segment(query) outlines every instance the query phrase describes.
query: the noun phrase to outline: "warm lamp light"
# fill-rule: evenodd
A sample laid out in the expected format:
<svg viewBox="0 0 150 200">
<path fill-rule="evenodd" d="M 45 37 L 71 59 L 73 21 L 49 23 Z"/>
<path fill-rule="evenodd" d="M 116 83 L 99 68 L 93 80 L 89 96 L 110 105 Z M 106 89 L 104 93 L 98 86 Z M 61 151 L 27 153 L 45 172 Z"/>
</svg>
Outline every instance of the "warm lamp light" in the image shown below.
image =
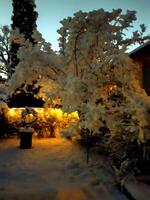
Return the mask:
<svg viewBox="0 0 150 200">
<path fill-rule="evenodd" d="M 34 111 L 36 114 L 36 122 L 38 122 L 42 127 L 42 123 L 45 124 L 46 122 L 47 126 L 52 126 L 50 125 L 55 124 L 55 129 L 60 131 L 65 129 L 67 128 L 69 123 L 74 123 L 78 121 L 79 119 L 78 113 L 77 111 L 70 113 L 64 113 L 61 109 L 48 107 L 49 108 L 45 107 L 47 108 L 29 108 L 29 110 L 31 109 L 33 112 L 29 113 L 31 112 L 27 113 L 24 117 L 23 113 L 26 111 L 26 108 L 9 108 L 7 113 L 6 116 L 9 122 L 18 126 L 20 126 L 22 121 L 24 120 L 25 123 L 29 123 L 30 125 L 30 122 L 34 121 L 35 115 L 34 117 Z"/>
</svg>

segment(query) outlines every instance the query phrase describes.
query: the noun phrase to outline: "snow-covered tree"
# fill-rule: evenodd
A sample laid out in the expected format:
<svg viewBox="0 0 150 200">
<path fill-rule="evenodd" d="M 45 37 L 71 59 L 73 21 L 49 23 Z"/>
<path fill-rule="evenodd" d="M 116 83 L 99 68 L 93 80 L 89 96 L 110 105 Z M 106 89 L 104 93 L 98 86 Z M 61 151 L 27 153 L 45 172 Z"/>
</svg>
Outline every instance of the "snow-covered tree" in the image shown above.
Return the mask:
<svg viewBox="0 0 150 200">
<path fill-rule="evenodd" d="M 14 29 L 18 28 L 20 32 L 21 33 L 24 35 L 26 41 L 28 39 L 33 45 L 35 42 L 33 38 L 32 39 L 33 30 L 36 29 L 36 25 L 37 13 L 35 10 L 36 6 L 34 0 L 21 0 L 23 1 L 17 0 L 12 0 L 13 8 L 12 25 L 11 25 L 13 30 L 16 30 Z M 17 53 L 19 46 L 20 45 L 13 42 L 11 45 L 11 58 L 10 75 L 14 72 L 14 70 L 15 66 L 19 63 L 19 59 L 17 57 Z"/>
<path fill-rule="evenodd" d="M 107 12 L 102 9 L 98 9 L 100 10 L 96 10 L 89 12 L 84 12 L 80 11 L 75 13 L 73 17 L 69 17 L 61 21 L 62 27 L 57 31 L 60 35 L 59 41 L 60 53 L 64 56 L 66 61 L 73 69 L 77 76 L 79 75 L 82 76 L 85 66 L 90 66 L 99 60 L 105 65 L 105 62 L 108 62 L 106 58 L 107 56 L 110 61 L 110 55 L 115 54 L 119 50 L 126 51 L 128 47 L 132 44 L 138 43 L 142 43 L 150 38 L 144 34 L 146 28 L 144 24 L 141 24 L 140 31 L 134 31 L 131 37 L 127 38 L 125 34 L 130 31 L 132 31 L 133 24 L 136 19 L 136 12 L 127 10 L 127 11 L 124 15 L 121 9 L 114 10 L 111 12 Z"/>
<path fill-rule="evenodd" d="M 129 39 L 125 34 L 129 29 L 133 27 L 133 24 L 136 19 L 136 12 L 127 10 L 127 11 L 124 15 L 121 9 L 114 10 L 111 12 L 107 12 L 102 9 L 98 9 L 88 13 L 80 11 L 75 13 L 73 17 L 69 17 L 61 21 L 62 26 L 58 32 L 60 33 L 60 45 L 61 49 L 60 52 L 64 62 L 63 71 L 57 79 L 59 86 L 58 90 L 55 89 L 56 93 L 62 100 L 63 109 L 68 112 L 78 111 L 79 115 L 79 125 L 74 127 L 77 128 L 77 133 L 81 132 L 81 136 L 90 137 L 96 136 L 101 139 L 99 145 L 103 144 L 103 148 L 107 148 L 107 151 L 116 152 L 120 152 L 121 156 L 128 149 L 128 145 L 135 141 L 136 145 L 145 143 L 146 133 L 150 128 L 149 123 L 150 117 L 148 112 L 150 109 L 149 99 L 144 91 L 140 86 L 139 81 L 136 75 L 140 66 L 134 65 L 128 54 L 126 53 L 127 49 L 131 44 L 142 43 L 150 39 L 145 33 L 146 26 L 142 24 L 140 27 L 141 31 L 134 31 L 131 37 Z M 70 133 L 73 134 L 72 127 Z M 49 94 L 51 97 L 51 90 Z"/>
<path fill-rule="evenodd" d="M 42 98 L 45 102 L 46 98 L 46 92 L 51 88 L 55 87 L 56 74 L 57 75 L 62 70 L 57 66 L 61 66 L 61 62 L 59 57 L 51 48 L 51 44 L 45 42 L 45 41 L 40 33 L 36 31 L 33 32 L 32 36 L 36 44 L 34 46 L 29 40 L 25 40 L 25 39 L 24 35 L 20 33 L 18 29 L 15 30 L 13 30 L 10 39 L 12 41 L 20 46 L 17 56 L 20 61 L 18 65 L 16 67 L 15 71 L 10 79 L 7 84 L 8 85 L 7 90 L 7 96 L 6 98 L 10 97 L 15 94 L 24 91 L 23 93 L 29 94 L 28 93 L 28 86 L 33 84 L 31 83 L 35 82 L 34 87 L 33 95 L 38 98 Z M 39 88 L 40 86 L 40 91 L 39 89 L 38 93 L 34 94 L 35 89 Z M 31 90 L 30 93 L 32 92 Z"/>
</svg>

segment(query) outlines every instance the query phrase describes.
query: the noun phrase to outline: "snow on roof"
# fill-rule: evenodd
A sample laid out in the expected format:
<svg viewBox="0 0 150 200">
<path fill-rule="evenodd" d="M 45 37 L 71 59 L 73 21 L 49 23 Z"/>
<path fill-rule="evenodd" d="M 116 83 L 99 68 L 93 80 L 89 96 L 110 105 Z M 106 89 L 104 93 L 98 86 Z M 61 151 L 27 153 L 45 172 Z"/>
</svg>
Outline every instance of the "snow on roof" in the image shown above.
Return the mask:
<svg viewBox="0 0 150 200">
<path fill-rule="evenodd" d="M 146 47 L 150 46 L 150 41 L 149 41 L 144 44 L 131 51 L 129 54 L 129 56 L 131 56 L 142 50 Z"/>
</svg>

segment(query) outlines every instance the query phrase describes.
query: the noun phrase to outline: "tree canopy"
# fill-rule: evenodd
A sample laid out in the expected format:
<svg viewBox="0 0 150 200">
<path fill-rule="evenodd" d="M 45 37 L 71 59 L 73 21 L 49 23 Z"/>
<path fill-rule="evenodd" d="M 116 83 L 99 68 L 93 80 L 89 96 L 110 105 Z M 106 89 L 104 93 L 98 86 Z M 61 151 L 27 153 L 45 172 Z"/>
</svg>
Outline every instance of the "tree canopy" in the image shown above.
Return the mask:
<svg viewBox="0 0 150 200">
<path fill-rule="evenodd" d="M 36 6 L 34 0 L 23 0 L 21 1 L 17 0 L 13 0 L 12 3 L 13 7 L 13 11 L 12 22 L 13 22 L 11 26 L 13 30 L 18 29 L 20 33 L 24 35 L 25 40 L 27 40 L 28 39 L 33 45 L 35 42 L 32 37 L 33 32 L 37 25 L 36 24 L 36 20 L 38 15 L 36 11 L 35 10 Z M 16 67 L 19 62 L 19 60 L 17 57 L 17 52 L 19 48 L 19 44 L 18 44 L 13 41 L 12 40 L 11 47 L 11 55 L 10 76 L 14 71 L 15 65 Z"/>
<path fill-rule="evenodd" d="M 10 58 L 10 45 L 9 41 L 10 31 L 10 27 L 6 25 L 2 26 L 0 28 L 0 73 L 4 74 L 6 76 L 8 72 L 9 68 Z"/>
</svg>

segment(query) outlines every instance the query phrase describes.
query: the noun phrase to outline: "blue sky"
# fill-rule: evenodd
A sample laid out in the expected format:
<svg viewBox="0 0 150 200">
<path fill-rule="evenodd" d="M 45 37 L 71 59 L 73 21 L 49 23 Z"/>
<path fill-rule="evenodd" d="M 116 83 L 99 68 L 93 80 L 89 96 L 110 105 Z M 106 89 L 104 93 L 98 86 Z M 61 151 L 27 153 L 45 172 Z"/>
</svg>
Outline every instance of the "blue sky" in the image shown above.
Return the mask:
<svg viewBox="0 0 150 200">
<path fill-rule="evenodd" d="M 150 0 L 52 0 L 35 0 L 36 5 L 37 7 L 36 9 L 39 14 L 38 20 L 37 21 L 38 29 L 42 34 L 46 41 L 51 42 L 54 50 L 58 50 L 58 44 L 57 40 L 59 36 L 58 35 L 56 31 L 60 26 L 60 25 L 59 21 L 64 18 L 68 16 L 72 16 L 74 12 L 79 11 L 77 10 L 89 11 L 95 9 L 103 8 L 110 11 L 114 8 L 122 8 L 124 12 L 126 9 L 132 10 L 136 10 L 137 12 L 137 21 L 135 24 L 135 28 L 137 28 L 138 24 L 144 23 L 149 27 L 148 32 L 150 29 Z M 12 1 L 10 0 L 0 0 L 0 25 L 8 24 L 8 26 L 11 22 L 12 8 Z"/>
</svg>

